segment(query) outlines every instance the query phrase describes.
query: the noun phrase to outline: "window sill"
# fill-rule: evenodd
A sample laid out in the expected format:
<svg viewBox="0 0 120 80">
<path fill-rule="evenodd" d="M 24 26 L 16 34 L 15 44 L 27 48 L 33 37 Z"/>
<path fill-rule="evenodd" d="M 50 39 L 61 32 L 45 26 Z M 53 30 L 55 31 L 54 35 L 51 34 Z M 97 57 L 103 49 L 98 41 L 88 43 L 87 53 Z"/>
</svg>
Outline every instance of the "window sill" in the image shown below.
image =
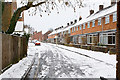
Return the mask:
<svg viewBox="0 0 120 80">
<path fill-rule="evenodd" d="M 106 23 L 104 24 L 108 24 L 110 23 Z"/>
</svg>

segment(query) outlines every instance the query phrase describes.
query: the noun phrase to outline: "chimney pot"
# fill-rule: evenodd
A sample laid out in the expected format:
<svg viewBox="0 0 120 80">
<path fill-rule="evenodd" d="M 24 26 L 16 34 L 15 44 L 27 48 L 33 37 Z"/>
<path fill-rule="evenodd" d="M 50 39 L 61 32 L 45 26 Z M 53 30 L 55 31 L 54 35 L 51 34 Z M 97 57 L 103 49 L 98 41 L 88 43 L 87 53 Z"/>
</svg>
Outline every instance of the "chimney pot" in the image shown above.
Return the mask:
<svg viewBox="0 0 120 80">
<path fill-rule="evenodd" d="M 99 5 L 99 12 L 101 9 L 102 11 L 104 6 L 103 5 Z"/>
<path fill-rule="evenodd" d="M 74 23 L 77 23 L 77 20 L 74 20 Z"/>
<path fill-rule="evenodd" d="M 94 12 L 94 10 L 90 10 L 90 14 L 91 16 Z"/>
<path fill-rule="evenodd" d="M 69 26 L 69 23 L 67 23 L 67 26 Z"/>
<path fill-rule="evenodd" d="M 72 20 L 71 23 L 72 24 L 73 24 Z"/>
<path fill-rule="evenodd" d="M 80 16 L 79 19 L 79 21 L 83 18 Z"/>
<path fill-rule="evenodd" d="M 111 0 L 111 5 L 115 5 L 116 4 L 116 0 Z"/>
</svg>

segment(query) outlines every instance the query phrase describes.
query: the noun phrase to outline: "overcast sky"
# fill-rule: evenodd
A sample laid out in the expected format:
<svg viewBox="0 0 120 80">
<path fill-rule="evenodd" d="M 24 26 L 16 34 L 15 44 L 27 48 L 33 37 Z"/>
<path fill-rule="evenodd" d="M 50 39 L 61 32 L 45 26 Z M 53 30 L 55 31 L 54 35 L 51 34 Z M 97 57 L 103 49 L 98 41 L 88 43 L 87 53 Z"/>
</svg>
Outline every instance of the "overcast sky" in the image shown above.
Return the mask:
<svg viewBox="0 0 120 80">
<path fill-rule="evenodd" d="M 52 28 L 54 29 L 58 27 L 66 25 L 68 22 L 73 21 L 76 19 L 79 19 L 80 16 L 84 17 L 83 18 L 89 15 L 89 10 L 92 9 L 96 11 L 94 12 L 98 11 L 99 7 L 99 5 L 103 4 L 105 8 L 106 7 L 110 5 L 110 1 L 112 0 L 84 0 L 85 7 L 80 9 L 77 9 L 75 14 L 74 10 L 72 8 L 60 9 L 59 12 L 60 12 L 58 15 L 56 10 L 52 11 L 52 13 L 50 13 L 49 17 L 48 14 L 41 14 L 43 15 L 41 18 L 39 14 L 38 14 L 34 16 L 30 16 L 28 15 L 28 11 L 25 11 L 24 14 L 25 14 L 24 17 L 25 21 L 24 19 L 24 24 L 25 24 L 29 25 L 35 29 L 35 30 L 39 31 L 43 30 L 42 31 L 44 34 L 47 30 L 48 32 L 48 29 Z"/>
</svg>

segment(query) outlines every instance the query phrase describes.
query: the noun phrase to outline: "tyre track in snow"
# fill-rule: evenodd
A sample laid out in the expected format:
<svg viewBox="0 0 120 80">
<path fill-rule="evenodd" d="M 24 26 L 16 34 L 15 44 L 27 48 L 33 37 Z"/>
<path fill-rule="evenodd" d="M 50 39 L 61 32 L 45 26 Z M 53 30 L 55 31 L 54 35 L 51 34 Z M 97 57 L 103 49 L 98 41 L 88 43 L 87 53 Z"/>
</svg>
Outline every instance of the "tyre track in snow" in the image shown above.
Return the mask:
<svg viewBox="0 0 120 80">
<path fill-rule="evenodd" d="M 102 62 L 106 64 L 107 65 L 113 66 L 113 68 L 116 68 L 114 65 L 101 60 L 95 58 L 81 53 L 76 51 L 71 51 L 73 50 L 63 48 L 58 46 L 53 46 L 55 45 L 47 44 L 49 45 L 54 47 L 54 48 L 58 47 L 58 48 L 66 50 L 72 52 L 76 53 L 83 56 L 87 57 L 96 61 Z"/>
<path fill-rule="evenodd" d="M 63 77 L 61 75 L 64 73 L 67 77 L 71 77 L 71 73 L 70 75 L 71 72 L 76 72 L 77 74 L 75 75 L 79 75 L 84 76 L 85 74 L 81 71 L 83 70 L 79 68 L 81 67 L 78 67 L 72 63 L 73 62 L 58 49 L 56 48 L 53 49 L 53 46 L 51 49 L 51 46 L 46 46 L 48 50 L 46 51 L 48 52 L 43 53 L 40 60 L 41 64 L 40 62 L 41 65 L 40 66 L 46 65 L 46 63 L 48 67 L 49 65 L 49 69 L 48 72 L 45 77 L 48 78 L 54 78 Z M 47 61 L 50 63 L 47 63 L 46 59 L 48 58 L 52 61 Z M 44 58 L 45 57 L 47 58 Z"/>
</svg>

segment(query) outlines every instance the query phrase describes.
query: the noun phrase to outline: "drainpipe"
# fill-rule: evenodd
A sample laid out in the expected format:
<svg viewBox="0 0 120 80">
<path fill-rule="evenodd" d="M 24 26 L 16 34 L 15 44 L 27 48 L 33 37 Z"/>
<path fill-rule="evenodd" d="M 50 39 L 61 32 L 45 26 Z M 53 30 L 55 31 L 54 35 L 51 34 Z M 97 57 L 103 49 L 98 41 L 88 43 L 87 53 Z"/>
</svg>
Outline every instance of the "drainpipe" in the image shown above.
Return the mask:
<svg viewBox="0 0 120 80">
<path fill-rule="evenodd" d="M 118 0 L 117 5 L 117 29 L 116 27 L 117 31 L 116 37 L 117 35 L 116 40 L 116 53 L 117 57 L 116 55 L 117 59 L 116 70 L 116 80 L 120 80 L 120 0 Z"/>
<path fill-rule="evenodd" d="M 104 22 L 104 17 L 102 17 L 101 20 L 102 24 L 101 22 L 102 28 L 102 32 L 103 34 Z M 104 38 L 102 34 L 103 43 L 104 42 Z M 99 33 L 99 35 L 100 35 L 100 34 Z"/>
</svg>

